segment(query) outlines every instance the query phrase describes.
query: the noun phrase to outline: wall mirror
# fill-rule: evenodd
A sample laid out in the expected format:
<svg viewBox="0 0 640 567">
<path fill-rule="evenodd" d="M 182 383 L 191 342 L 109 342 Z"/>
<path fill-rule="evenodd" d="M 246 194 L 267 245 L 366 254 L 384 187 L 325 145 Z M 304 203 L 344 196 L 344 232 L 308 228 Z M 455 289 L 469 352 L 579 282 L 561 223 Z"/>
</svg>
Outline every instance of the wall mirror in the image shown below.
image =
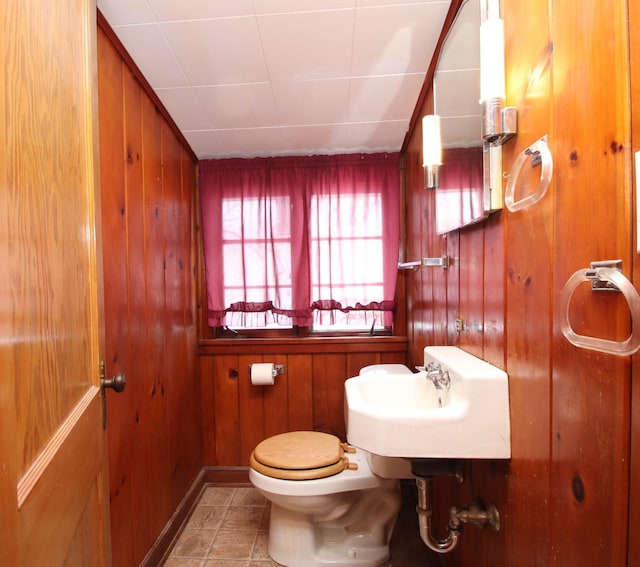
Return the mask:
<svg viewBox="0 0 640 567">
<path fill-rule="evenodd" d="M 483 220 L 491 211 L 501 207 L 501 191 L 490 191 L 490 167 L 500 167 L 501 148 L 484 145 L 481 138 L 480 72 L 480 29 L 481 17 L 480 0 L 466 0 L 460 8 L 455 20 L 448 33 L 442 48 L 434 76 L 434 113 L 440 116 L 443 153 L 443 164 L 440 171 L 440 186 L 436 190 L 436 233 L 441 234 Z"/>
</svg>

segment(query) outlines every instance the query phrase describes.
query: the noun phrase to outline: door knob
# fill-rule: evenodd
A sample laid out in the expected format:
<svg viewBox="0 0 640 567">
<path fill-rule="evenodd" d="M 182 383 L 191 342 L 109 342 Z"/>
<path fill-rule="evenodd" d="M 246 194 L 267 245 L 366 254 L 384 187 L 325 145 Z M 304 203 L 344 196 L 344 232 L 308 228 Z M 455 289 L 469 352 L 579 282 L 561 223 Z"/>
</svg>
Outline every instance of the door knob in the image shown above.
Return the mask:
<svg viewBox="0 0 640 567">
<path fill-rule="evenodd" d="M 123 373 L 119 373 L 115 374 L 112 378 L 107 379 L 104 361 L 101 361 L 100 366 L 100 385 L 103 392 L 108 388 L 113 389 L 116 393 L 120 393 L 124 391 L 126 386 L 126 375 Z"/>
<path fill-rule="evenodd" d="M 101 386 L 103 389 L 110 388 L 114 390 L 115 392 L 120 393 L 124 391 L 126 386 L 126 375 L 123 373 L 117 373 L 111 378 L 101 378 Z"/>
</svg>

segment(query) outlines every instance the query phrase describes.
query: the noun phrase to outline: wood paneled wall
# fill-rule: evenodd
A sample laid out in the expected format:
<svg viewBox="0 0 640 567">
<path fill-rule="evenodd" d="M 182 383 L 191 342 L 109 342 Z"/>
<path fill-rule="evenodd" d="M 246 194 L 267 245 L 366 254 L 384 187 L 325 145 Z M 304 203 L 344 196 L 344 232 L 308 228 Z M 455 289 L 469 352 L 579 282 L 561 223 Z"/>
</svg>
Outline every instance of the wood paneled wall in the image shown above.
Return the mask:
<svg viewBox="0 0 640 567">
<path fill-rule="evenodd" d="M 119 395 L 108 391 L 107 404 L 110 470 L 111 525 L 114 567 L 139 565 L 202 469 L 200 412 L 194 289 L 195 250 L 194 227 L 196 172 L 196 160 L 169 123 L 141 83 L 139 72 L 131 65 L 106 23 L 99 17 L 98 57 L 102 204 L 103 227 L 107 374 L 126 373 L 127 389 Z"/>
<path fill-rule="evenodd" d="M 631 30 L 639 24 L 637 10 L 626 13 L 632 3 L 622 0 L 589 0 L 576 7 L 565 2 L 501 0 L 506 33 L 507 103 L 518 107 L 518 136 L 505 146 L 503 168 L 506 176 L 520 151 L 547 134 L 554 159 L 554 176 L 549 193 L 533 208 L 513 213 L 503 209 L 482 223 L 441 237 L 434 234 L 434 193 L 422 191 L 419 126 L 410 136 L 404 154 L 406 169 L 408 259 L 447 252 L 458 260 L 450 270 L 406 273 L 411 359 L 417 360 L 424 344 L 455 344 L 507 370 L 509 375 L 512 430 L 512 460 L 498 463 L 475 462 L 467 467 L 467 481 L 460 487 L 444 483 L 440 506 L 463 505 L 473 496 L 498 505 L 502 519 L 501 532 L 466 529 L 458 549 L 445 557 L 451 567 L 479 564 L 510 567 L 639 565 L 640 557 L 632 533 L 639 528 L 638 512 L 629 505 L 630 492 L 637 507 L 639 488 L 638 445 L 638 388 L 634 386 L 634 412 L 631 399 L 631 357 L 619 357 L 573 347 L 561 334 L 558 322 L 558 298 L 570 274 L 594 261 L 622 258 L 624 274 L 631 279 L 637 256 L 633 248 L 630 77 L 628 50 Z M 623 341 L 631 331 L 627 306 L 619 293 L 592 294 L 585 283 L 572 304 L 572 320 L 580 333 Z M 470 323 L 465 332 L 455 332 L 455 317 Z M 420 115 L 431 112 L 432 103 L 429 95 L 423 101 Z M 638 70 L 638 42 L 632 43 L 632 61 Z M 636 138 L 640 122 L 634 117 Z M 636 85 L 633 104 L 639 103 Z M 635 455 L 631 470 L 630 454 Z"/>
<path fill-rule="evenodd" d="M 345 339 L 261 340 L 234 339 L 230 340 L 205 341 L 200 349 L 200 368 L 202 395 L 203 451 L 205 465 L 212 467 L 247 466 L 252 449 L 262 440 L 272 435 L 294 430 L 316 430 L 334 434 L 345 441 L 344 404 L 344 381 L 369 364 L 388 363 L 406 363 L 406 338 L 379 338 L 351 340 Z M 277 376 L 273 386 L 253 386 L 250 382 L 249 365 L 261 362 L 271 362 L 284 365 L 286 372 Z"/>
</svg>

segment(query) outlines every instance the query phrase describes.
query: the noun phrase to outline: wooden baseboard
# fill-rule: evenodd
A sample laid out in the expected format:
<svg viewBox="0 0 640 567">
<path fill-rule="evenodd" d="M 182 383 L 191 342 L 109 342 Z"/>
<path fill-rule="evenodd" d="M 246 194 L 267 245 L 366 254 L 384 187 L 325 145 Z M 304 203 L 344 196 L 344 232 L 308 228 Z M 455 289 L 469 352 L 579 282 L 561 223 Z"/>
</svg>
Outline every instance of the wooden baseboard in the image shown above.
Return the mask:
<svg viewBox="0 0 640 567">
<path fill-rule="evenodd" d="M 249 476 L 249 468 L 245 466 L 237 466 L 233 467 L 204 467 L 205 481 L 206 484 L 217 485 L 229 485 L 233 486 L 240 485 L 250 485 Z"/>
<path fill-rule="evenodd" d="M 175 541 L 179 536 L 186 521 L 195 507 L 204 488 L 209 485 L 226 486 L 250 486 L 248 467 L 204 467 L 200 472 L 187 492 L 163 530 L 158 537 L 141 563 L 139 567 L 155 567 L 164 563 Z"/>
</svg>

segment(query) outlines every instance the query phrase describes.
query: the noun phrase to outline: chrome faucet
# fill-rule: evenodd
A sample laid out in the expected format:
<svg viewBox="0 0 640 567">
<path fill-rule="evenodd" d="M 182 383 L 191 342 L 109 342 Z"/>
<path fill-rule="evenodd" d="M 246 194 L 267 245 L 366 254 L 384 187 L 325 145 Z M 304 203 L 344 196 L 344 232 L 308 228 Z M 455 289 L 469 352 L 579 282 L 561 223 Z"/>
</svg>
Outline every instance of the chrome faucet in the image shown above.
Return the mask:
<svg viewBox="0 0 640 567">
<path fill-rule="evenodd" d="M 451 380 L 450 375 L 448 370 L 443 370 L 440 364 L 433 361 L 429 361 L 426 366 L 415 366 L 416 370 L 426 373 L 426 379 L 432 382 L 438 394 L 438 403 L 439 407 L 443 407 L 443 397 L 447 401 Z"/>
<path fill-rule="evenodd" d="M 430 369 L 428 364 L 426 375 L 427 379 L 431 380 L 437 390 L 449 389 L 451 381 L 450 376 L 448 370 L 443 370 L 440 365 L 436 365 Z"/>
<path fill-rule="evenodd" d="M 441 365 L 433 361 L 429 361 L 426 366 L 415 366 L 416 370 L 423 372 L 426 372 L 426 378 L 431 381 L 437 390 L 449 389 L 451 382 L 449 371 L 442 369 Z"/>
</svg>

